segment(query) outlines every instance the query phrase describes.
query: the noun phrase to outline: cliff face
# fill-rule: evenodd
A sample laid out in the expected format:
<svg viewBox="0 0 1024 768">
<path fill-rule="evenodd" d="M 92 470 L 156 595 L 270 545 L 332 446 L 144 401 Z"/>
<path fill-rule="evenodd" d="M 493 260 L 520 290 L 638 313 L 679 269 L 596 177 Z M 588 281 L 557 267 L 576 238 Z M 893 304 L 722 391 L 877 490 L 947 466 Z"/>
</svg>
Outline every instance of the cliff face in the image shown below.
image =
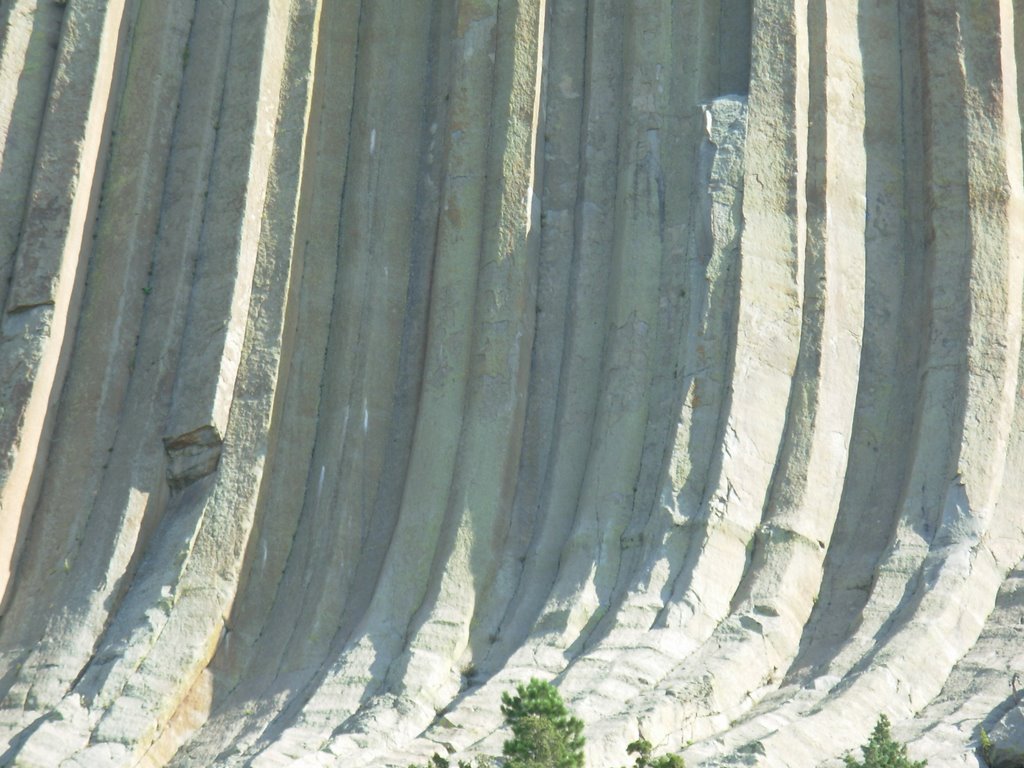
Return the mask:
<svg viewBox="0 0 1024 768">
<path fill-rule="evenodd" d="M 170 0 L 0 0 L 0 764 L 24 766 L 401 766 L 437 751 L 500 752 L 499 694 L 530 675 L 552 679 L 586 725 L 590 766 L 626 764 L 625 745 L 639 734 L 695 765 L 814 766 L 856 747 L 884 711 L 914 754 L 937 766 L 974 766 L 979 724 L 1004 748 L 1021 716 L 1009 680 L 1024 669 L 1024 395 L 1021 354 L 1024 236 L 1019 62 L 1024 58 L 1024 3 L 1019 0 Z"/>
</svg>

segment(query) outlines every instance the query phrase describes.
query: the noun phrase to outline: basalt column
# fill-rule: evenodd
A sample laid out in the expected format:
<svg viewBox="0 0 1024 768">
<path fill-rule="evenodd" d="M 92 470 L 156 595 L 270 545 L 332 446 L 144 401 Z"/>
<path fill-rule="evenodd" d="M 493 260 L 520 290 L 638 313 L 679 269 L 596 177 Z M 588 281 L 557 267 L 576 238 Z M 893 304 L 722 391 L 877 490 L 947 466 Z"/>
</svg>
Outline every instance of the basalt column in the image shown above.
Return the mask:
<svg viewBox="0 0 1024 768">
<path fill-rule="evenodd" d="M 0 766 L 79 768 L 390 766 L 501 753 L 500 695 L 531 676 L 551 680 L 586 726 L 588 766 L 610 768 L 632 762 L 624 747 L 639 736 L 695 766 L 839 766 L 884 712 L 914 757 L 936 766 L 980 766 L 980 729 L 992 734 L 994 765 L 1024 756 L 1024 722 L 1014 674 L 1024 675 L 1024 170 L 1021 114 L 1024 0 L 0 0 Z"/>
</svg>

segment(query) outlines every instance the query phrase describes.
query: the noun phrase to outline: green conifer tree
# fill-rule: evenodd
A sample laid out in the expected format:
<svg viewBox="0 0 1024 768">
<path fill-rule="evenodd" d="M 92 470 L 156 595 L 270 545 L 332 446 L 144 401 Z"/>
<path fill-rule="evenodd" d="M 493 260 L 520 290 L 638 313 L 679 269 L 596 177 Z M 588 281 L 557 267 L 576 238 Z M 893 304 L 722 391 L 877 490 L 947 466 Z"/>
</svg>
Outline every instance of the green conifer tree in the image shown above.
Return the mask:
<svg viewBox="0 0 1024 768">
<path fill-rule="evenodd" d="M 635 768 L 685 768 L 685 763 L 682 757 L 675 755 L 664 755 L 653 759 L 651 753 L 654 746 L 645 739 L 641 738 L 630 743 L 627 747 L 627 753 L 637 755 L 635 762 Z"/>
<path fill-rule="evenodd" d="M 925 768 L 926 761 L 911 761 L 907 756 L 907 750 L 906 746 L 897 742 L 892 738 L 890 721 L 883 713 L 878 719 L 868 743 L 861 747 L 864 758 L 864 762 L 858 762 L 852 756 L 846 755 L 845 760 L 847 768 Z"/>
<path fill-rule="evenodd" d="M 501 711 L 514 736 L 504 743 L 503 754 L 507 759 L 504 768 L 580 768 L 584 765 L 583 752 L 583 722 L 569 712 L 555 687 L 550 683 L 532 678 L 528 684 L 517 685 L 515 696 L 506 693 L 502 695 Z"/>
</svg>

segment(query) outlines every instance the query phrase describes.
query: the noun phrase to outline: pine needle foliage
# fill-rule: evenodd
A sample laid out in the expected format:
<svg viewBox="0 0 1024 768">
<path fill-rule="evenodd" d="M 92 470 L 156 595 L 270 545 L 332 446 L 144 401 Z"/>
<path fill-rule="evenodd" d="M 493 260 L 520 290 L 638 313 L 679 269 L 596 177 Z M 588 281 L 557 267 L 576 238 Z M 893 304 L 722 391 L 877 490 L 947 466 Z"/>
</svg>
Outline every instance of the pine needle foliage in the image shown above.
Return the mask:
<svg viewBox="0 0 1024 768">
<path fill-rule="evenodd" d="M 502 694 L 501 711 L 513 734 L 512 738 L 504 743 L 505 768 L 582 768 L 584 764 L 583 751 L 583 722 L 569 712 L 555 687 L 550 683 L 533 678 L 526 684 L 517 685 L 515 695 Z"/>
<path fill-rule="evenodd" d="M 655 758 L 651 756 L 653 745 L 645 739 L 641 738 L 630 743 L 627 747 L 627 753 L 636 755 L 635 768 L 685 768 L 685 763 L 682 757 L 675 755 L 665 755 Z"/>
<path fill-rule="evenodd" d="M 879 718 L 867 743 L 860 748 L 864 758 L 863 762 L 859 762 L 849 755 L 844 758 L 846 768 L 925 768 L 927 761 L 912 761 L 908 758 L 906 746 L 895 741 L 891 734 L 891 723 L 883 713 Z"/>
</svg>

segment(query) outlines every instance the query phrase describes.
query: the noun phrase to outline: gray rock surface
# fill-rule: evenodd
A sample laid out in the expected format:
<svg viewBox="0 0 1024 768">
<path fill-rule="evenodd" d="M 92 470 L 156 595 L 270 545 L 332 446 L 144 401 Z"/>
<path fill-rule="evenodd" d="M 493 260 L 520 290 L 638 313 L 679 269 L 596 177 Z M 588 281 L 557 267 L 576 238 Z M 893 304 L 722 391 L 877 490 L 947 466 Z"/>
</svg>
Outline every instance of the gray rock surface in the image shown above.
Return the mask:
<svg viewBox="0 0 1024 768">
<path fill-rule="evenodd" d="M 1019 705 L 1009 711 L 998 723 L 989 734 L 991 741 L 991 749 L 989 753 L 988 762 L 992 768 L 1017 768 L 1024 765 L 1024 716 Z"/>
<path fill-rule="evenodd" d="M 0 765 L 45 768 L 236 766 L 406 766 L 439 751 L 462 757 L 501 751 L 500 695 L 531 675 L 552 679 L 586 726 L 588 766 L 626 765 L 626 745 L 640 735 L 693 766 L 839 766 L 885 712 L 912 755 L 936 766 L 981 766 L 980 728 L 992 735 L 992 766 L 1016 765 L 1022 753 L 1021 710 L 1010 682 L 1024 673 L 1024 325 L 1024 185 L 1019 66 L 1024 60 L 1024 5 L 1016 0 L 896 1 L 676 0 L 0 0 Z"/>
</svg>

